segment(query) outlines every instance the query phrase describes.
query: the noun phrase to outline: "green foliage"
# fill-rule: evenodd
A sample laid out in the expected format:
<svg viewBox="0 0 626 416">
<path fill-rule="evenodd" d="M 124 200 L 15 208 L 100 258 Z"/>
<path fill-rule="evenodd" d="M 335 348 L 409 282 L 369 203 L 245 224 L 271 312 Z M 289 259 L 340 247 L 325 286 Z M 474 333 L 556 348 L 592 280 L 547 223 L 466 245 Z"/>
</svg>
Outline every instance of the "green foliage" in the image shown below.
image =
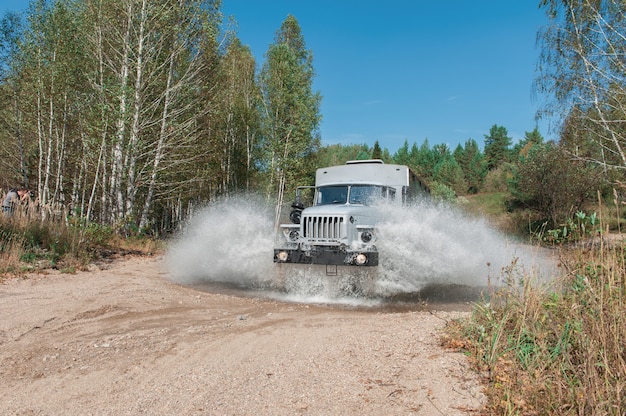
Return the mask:
<svg viewBox="0 0 626 416">
<path fill-rule="evenodd" d="M 74 214 L 130 234 L 174 229 L 198 203 L 241 190 L 264 192 L 268 199 L 281 200 L 298 185 L 311 184 L 315 167 L 342 164 L 348 160 L 373 158 L 407 165 L 425 181 L 445 185 L 458 195 L 489 190 L 504 191 L 511 174 L 507 164 L 510 141 L 506 128 L 494 125 L 485 137 L 485 154 L 472 138 L 452 151 L 446 144 L 405 143 L 392 154 L 377 141 L 372 148 L 366 145 L 334 145 L 321 148 L 319 132 L 321 95 L 313 89 L 313 52 L 307 48 L 298 20 L 290 15 L 281 23 L 259 72 L 252 53 L 223 22 L 220 1 L 204 0 L 167 4 L 161 1 L 132 4 L 133 12 L 128 14 L 130 3 L 114 0 L 102 5 L 92 0 L 33 2 L 24 21 L 8 14 L 0 23 L 0 102 L 0 145 L 0 177 L 10 186 L 30 183 L 43 194 L 38 196 L 41 206 L 61 212 L 78 207 Z M 581 116 L 597 119 L 601 111 L 581 105 L 566 127 L 573 148 L 581 150 L 580 156 L 615 164 L 620 151 L 608 141 L 603 144 L 611 151 L 604 156 L 597 146 L 584 146 L 604 131 L 580 122 Z M 511 152 L 526 157 L 530 148 L 543 142 L 536 127 Z M 624 108 L 616 97 L 607 105 L 615 109 Z M 618 110 L 607 119 L 623 120 Z M 84 228 L 79 239 L 91 238 Z M 502 173 L 495 180 L 493 172 Z M 61 240 L 57 249 L 64 250 Z"/>
<path fill-rule="evenodd" d="M 559 146 L 550 143 L 541 145 L 535 145 L 530 148 L 526 157 L 522 157 L 513 172 L 513 176 L 509 184 L 509 188 L 517 203 L 536 211 L 549 221 L 549 227 L 555 227 L 559 224 L 565 223 L 574 213 L 582 208 L 584 203 L 592 199 L 600 188 L 602 181 L 600 170 L 579 160 L 572 160 Z"/>
<path fill-rule="evenodd" d="M 463 171 L 452 155 L 448 155 L 440 160 L 434 168 L 433 177 L 434 181 L 444 184 L 452 189 L 457 194 L 464 194 L 468 188 L 464 178 Z"/>
<path fill-rule="evenodd" d="M 111 226 L 94 223 L 89 223 L 84 227 L 83 231 L 83 240 L 88 246 L 95 247 L 106 247 L 109 243 L 114 235 L 113 229 Z"/>
<path fill-rule="evenodd" d="M 485 158 L 488 170 L 492 170 L 497 168 L 509 160 L 509 148 L 512 139 L 508 136 L 508 132 L 505 127 L 496 125 L 494 124 L 491 128 L 489 134 L 485 136 Z"/>
<path fill-rule="evenodd" d="M 376 140 L 372 149 L 371 156 L 372 159 L 383 159 L 383 154 L 378 140 Z"/>
<path fill-rule="evenodd" d="M 478 192 L 482 189 L 483 183 L 487 173 L 487 165 L 484 159 L 484 155 L 480 150 L 475 140 L 470 139 L 465 142 L 465 146 L 458 145 L 453 154 L 455 159 L 461 168 L 467 185 L 467 192 L 474 194 Z"/>
<path fill-rule="evenodd" d="M 356 157 L 356 160 L 366 160 L 370 159 L 370 156 L 369 152 L 363 151 L 362 151 L 358 153 Z"/>
<path fill-rule="evenodd" d="M 456 195 L 453 189 L 447 185 L 436 181 L 430 184 L 431 197 L 436 200 L 440 201 L 449 202 L 454 202 L 456 199 Z"/>
<path fill-rule="evenodd" d="M 347 145 L 336 144 L 332 145 L 326 146 L 320 148 L 316 155 L 315 165 L 318 167 L 332 166 L 345 164 L 348 160 L 357 160 L 360 155 L 369 155 L 370 149 L 366 144 L 354 145 Z"/>
<path fill-rule="evenodd" d="M 508 163 L 504 163 L 496 169 L 489 171 L 485 177 L 482 190 L 486 192 L 508 192 L 509 184 L 513 177 L 516 167 L 515 165 Z"/>
<path fill-rule="evenodd" d="M 624 13 L 624 2 L 619 0 L 591 1 L 568 1 L 542 0 L 539 6 L 545 9 L 549 21 L 538 37 L 542 48 L 538 67 L 541 71 L 537 83 L 538 89 L 549 98 L 540 113 L 558 117 L 563 123 L 560 140 L 575 154 L 606 167 L 623 169 L 626 165 L 626 132 L 624 128 L 626 87 L 624 80 L 626 64 L 622 58 L 625 49 L 626 17 Z"/>
<path fill-rule="evenodd" d="M 8 221 L 0 219 L 0 264 L 4 263 L 0 270 L 9 272 L 22 271 L 53 267 L 58 268 L 67 272 L 74 271 L 92 260 L 116 251 L 126 251 L 129 247 L 136 252 L 140 252 L 158 250 L 150 240 L 142 236 L 120 239 L 112 227 L 88 222 L 78 217 L 72 217 L 63 222 L 49 220 L 43 221 L 30 221 L 24 218 L 13 219 Z"/>
<path fill-rule="evenodd" d="M 434 153 L 429 144 L 428 139 L 425 139 L 419 148 L 418 152 L 412 152 L 412 159 L 414 162 L 414 166 L 418 174 L 425 178 L 432 178 L 433 173 L 436 162 Z"/>
<path fill-rule="evenodd" d="M 306 49 L 304 39 L 297 21 L 293 16 L 289 15 L 282 24 L 276 36 L 275 43 L 270 46 L 267 53 L 267 59 L 260 73 L 260 84 L 263 106 L 262 119 L 265 157 L 269 164 L 265 173 L 269 178 L 267 192 L 269 198 L 277 196 L 277 207 L 281 207 L 285 190 L 294 188 L 314 170 L 313 162 L 315 153 L 319 146 L 318 127 L 320 120 L 319 108 L 321 99 L 320 94 L 312 90 L 314 71 L 312 63 L 312 52 Z"/>
<path fill-rule="evenodd" d="M 602 231 L 599 227 L 599 221 L 595 212 L 589 215 L 582 211 L 575 212 L 574 218 L 569 218 L 565 223 L 560 225 L 558 228 L 550 229 L 539 235 L 542 241 L 547 243 L 556 244 L 579 241 L 584 238 L 592 237 L 597 235 Z"/>
<path fill-rule="evenodd" d="M 219 194 L 226 194 L 244 189 L 250 191 L 251 184 L 257 172 L 258 164 L 256 163 L 262 156 L 262 149 L 259 141 L 254 139 L 260 134 L 260 115 L 258 110 L 260 103 L 260 92 L 256 83 L 255 61 L 249 48 L 241 44 L 238 39 L 234 39 L 229 45 L 219 65 L 218 72 L 224 84 L 219 91 L 219 100 L 215 105 L 224 116 L 216 119 L 212 128 L 220 139 L 219 150 L 213 155 L 214 159 L 212 177 L 217 183 Z"/>
<path fill-rule="evenodd" d="M 540 133 L 537 127 L 533 131 L 525 133 L 525 138 L 513 146 L 511 153 L 512 159 L 514 160 L 527 156 L 528 152 L 532 146 L 537 145 L 542 145 L 544 142 L 544 138 Z"/>
<path fill-rule="evenodd" d="M 396 152 L 393 157 L 393 159 L 394 163 L 402 165 L 411 165 L 411 161 L 409 151 L 409 145 L 407 140 L 405 140 L 403 144 Z"/>
<path fill-rule="evenodd" d="M 505 203 L 508 193 L 498 192 L 492 193 L 484 193 L 473 195 L 468 198 L 469 203 L 466 208 L 472 212 L 488 216 L 498 216 L 506 214 L 506 208 Z"/>
<path fill-rule="evenodd" d="M 503 271 L 504 286 L 490 291 L 489 303 L 480 303 L 475 306 L 470 320 L 462 323 L 458 330 L 462 341 L 458 341 L 475 359 L 479 370 L 487 375 L 489 384 L 486 392 L 488 396 L 487 414 L 558 414 L 565 415 L 600 414 L 621 415 L 625 407 L 621 384 L 626 375 L 623 340 L 626 335 L 626 303 L 623 298 L 626 293 L 626 254 L 622 243 L 577 248 L 561 253 L 565 273 L 550 285 L 544 286 L 530 270 L 524 270 L 515 263 Z M 578 220 L 587 224 L 592 222 L 591 217 L 580 213 Z"/>
</svg>

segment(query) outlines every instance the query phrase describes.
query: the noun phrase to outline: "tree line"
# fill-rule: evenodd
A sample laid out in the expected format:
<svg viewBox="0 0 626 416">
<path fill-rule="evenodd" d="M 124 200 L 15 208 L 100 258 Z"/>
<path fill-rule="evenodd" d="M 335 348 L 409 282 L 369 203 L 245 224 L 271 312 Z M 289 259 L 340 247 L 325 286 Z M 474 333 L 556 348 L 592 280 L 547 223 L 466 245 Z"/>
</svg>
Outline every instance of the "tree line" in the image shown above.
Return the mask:
<svg viewBox="0 0 626 416">
<path fill-rule="evenodd" d="M 199 204 L 231 192 L 256 190 L 271 198 L 281 195 L 294 176 L 310 168 L 304 164 L 319 145 L 318 131 L 320 94 L 312 91 L 312 53 L 307 49 L 296 18 L 287 16 L 267 52 L 267 59 L 259 72 L 249 48 L 243 45 L 224 21 L 218 0 L 62 0 L 54 1 L 34 0 L 24 16 L 8 12 L 0 22 L 0 170 L 2 188 L 22 186 L 35 190 L 43 219 L 53 215 L 72 215 L 125 230 L 164 230 L 175 226 Z"/>
<path fill-rule="evenodd" d="M 548 221 L 549 225 L 558 225 L 597 197 L 598 190 L 603 195 L 612 195 L 611 181 L 604 171 L 595 165 L 571 157 L 563 146 L 554 142 L 546 142 L 537 127 L 525 133 L 525 137 L 514 144 L 505 126 L 493 125 L 484 137 L 483 150 L 476 140 L 470 139 L 452 149 L 447 144 L 435 144 L 431 146 L 426 138 L 419 146 L 416 142 L 410 145 L 407 141 L 393 154 L 379 145 L 378 140 L 371 148 L 367 144 L 355 145 L 333 145 L 322 148 L 318 153 L 318 166 L 341 164 L 350 159 L 380 159 L 387 163 L 407 165 L 429 185 L 432 198 L 454 202 L 458 197 L 481 193 L 502 193 L 507 195 L 506 201 L 509 210 L 528 209 L 537 220 Z"/>
<path fill-rule="evenodd" d="M 36 192 L 41 218 L 71 215 L 127 232 L 146 231 L 158 233 L 174 228 L 198 206 L 221 195 L 255 191 L 275 206 L 277 220 L 296 186 L 312 182 L 315 167 L 342 163 L 350 159 L 375 158 L 408 165 L 429 182 L 435 194 L 451 196 L 498 190 L 510 191 L 514 203 L 540 211 L 555 223 L 591 197 L 592 189 L 621 182 L 626 161 L 623 149 L 623 91 L 624 7 L 619 1 L 540 1 L 551 22 L 540 34 L 542 53 L 537 89 L 551 98 L 542 109 L 542 114 L 558 114 L 563 121 L 557 142 L 546 144 L 537 128 L 527 133 L 521 142 L 513 144 L 505 127 L 494 125 L 484 139 L 484 151 L 473 138 L 451 150 L 446 144 L 405 144 L 393 154 L 378 145 L 322 146 L 319 133 L 321 93 L 313 90 L 314 60 L 295 17 L 287 15 L 265 55 L 266 59 L 259 69 L 250 49 L 243 45 L 230 25 L 223 23 L 220 0 L 33 0 L 25 14 L 7 13 L 0 21 L 0 187 L 26 186 Z M 563 192 L 548 188 L 559 186 Z"/>
</svg>

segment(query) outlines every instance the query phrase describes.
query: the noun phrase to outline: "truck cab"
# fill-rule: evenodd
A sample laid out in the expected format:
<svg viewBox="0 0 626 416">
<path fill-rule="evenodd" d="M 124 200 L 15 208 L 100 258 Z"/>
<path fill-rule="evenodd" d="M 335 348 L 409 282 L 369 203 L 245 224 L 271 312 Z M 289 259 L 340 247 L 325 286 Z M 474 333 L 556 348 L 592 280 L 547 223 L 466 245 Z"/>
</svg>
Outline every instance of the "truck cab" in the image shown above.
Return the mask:
<svg viewBox="0 0 626 416">
<path fill-rule="evenodd" d="M 298 187 L 290 216 L 292 224 L 280 224 L 284 240 L 274 251 L 274 263 L 316 264 L 342 266 L 369 267 L 379 266 L 379 254 L 376 247 L 377 237 L 377 225 L 383 220 L 377 207 L 381 204 L 399 205 L 408 203 L 419 194 L 428 192 L 427 186 L 405 165 L 384 164 L 382 160 L 349 161 L 344 165 L 321 168 L 316 171 L 315 187 Z M 306 188 L 314 188 L 313 205 L 305 208 L 301 201 L 301 191 Z"/>
</svg>

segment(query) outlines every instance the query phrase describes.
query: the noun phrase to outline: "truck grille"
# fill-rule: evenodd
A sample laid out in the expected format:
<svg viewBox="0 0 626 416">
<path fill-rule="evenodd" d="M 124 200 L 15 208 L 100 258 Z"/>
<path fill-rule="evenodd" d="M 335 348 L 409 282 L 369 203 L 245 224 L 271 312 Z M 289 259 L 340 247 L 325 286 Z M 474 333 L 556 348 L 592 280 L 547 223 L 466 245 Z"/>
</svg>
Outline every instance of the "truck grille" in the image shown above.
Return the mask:
<svg viewBox="0 0 626 416">
<path fill-rule="evenodd" d="M 340 216 L 307 216 L 302 219 L 303 225 L 303 236 L 313 242 L 334 242 L 346 237 L 345 217 Z"/>
</svg>

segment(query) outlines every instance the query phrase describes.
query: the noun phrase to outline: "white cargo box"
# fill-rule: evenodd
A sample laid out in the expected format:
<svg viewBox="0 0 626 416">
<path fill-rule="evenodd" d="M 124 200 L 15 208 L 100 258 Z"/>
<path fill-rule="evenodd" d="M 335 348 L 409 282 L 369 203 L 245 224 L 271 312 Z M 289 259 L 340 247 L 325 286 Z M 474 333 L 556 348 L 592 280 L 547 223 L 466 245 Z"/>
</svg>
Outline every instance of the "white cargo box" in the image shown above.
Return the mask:
<svg viewBox="0 0 626 416">
<path fill-rule="evenodd" d="M 365 184 L 397 187 L 410 185 L 410 171 L 407 166 L 391 164 L 385 164 L 379 160 L 364 160 L 362 161 L 352 161 L 348 162 L 344 165 L 321 168 L 316 171 L 316 186 L 322 186 L 342 184 Z"/>
</svg>

